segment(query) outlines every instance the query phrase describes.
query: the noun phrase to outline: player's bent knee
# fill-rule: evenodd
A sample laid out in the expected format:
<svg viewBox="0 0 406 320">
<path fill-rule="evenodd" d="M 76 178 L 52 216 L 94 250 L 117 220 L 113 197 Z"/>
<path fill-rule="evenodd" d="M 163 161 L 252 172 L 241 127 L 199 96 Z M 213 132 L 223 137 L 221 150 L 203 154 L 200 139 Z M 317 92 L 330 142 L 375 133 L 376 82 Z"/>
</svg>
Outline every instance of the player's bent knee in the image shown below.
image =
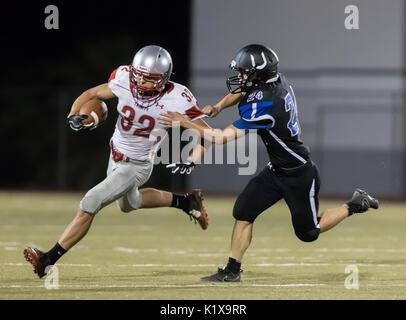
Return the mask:
<svg viewBox="0 0 406 320">
<path fill-rule="evenodd" d="M 129 213 L 134 210 L 136 210 L 130 207 L 123 206 L 118 203 L 118 206 L 121 212 L 125 213 Z"/>
<path fill-rule="evenodd" d="M 296 235 L 301 241 L 306 242 L 312 242 L 318 239 L 320 233 L 320 229 L 318 228 L 313 229 L 308 231 L 299 230 L 295 230 L 295 233 Z"/>
<path fill-rule="evenodd" d="M 126 195 L 121 198 L 116 202 L 121 212 L 128 213 L 132 211 L 136 210 L 140 208 L 142 203 L 142 199 L 141 194 L 138 189 L 136 191 L 130 192 Z"/>
<path fill-rule="evenodd" d="M 94 215 L 101 209 L 102 201 L 100 198 L 94 195 L 85 195 L 85 197 L 81 200 L 80 205 L 80 209 L 90 214 Z"/>
<path fill-rule="evenodd" d="M 116 203 L 121 212 L 126 213 L 128 213 L 136 209 L 129 205 L 128 201 L 124 201 L 123 199 L 120 199 L 116 201 Z"/>
<path fill-rule="evenodd" d="M 237 220 L 242 221 L 246 221 L 252 223 L 254 222 L 256 217 L 252 216 L 251 211 L 245 204 L 245 201 L 241 198 L 243 197 L 239 197 L 236 202 L 233 209 L 233 217 Z"/>
</svg>

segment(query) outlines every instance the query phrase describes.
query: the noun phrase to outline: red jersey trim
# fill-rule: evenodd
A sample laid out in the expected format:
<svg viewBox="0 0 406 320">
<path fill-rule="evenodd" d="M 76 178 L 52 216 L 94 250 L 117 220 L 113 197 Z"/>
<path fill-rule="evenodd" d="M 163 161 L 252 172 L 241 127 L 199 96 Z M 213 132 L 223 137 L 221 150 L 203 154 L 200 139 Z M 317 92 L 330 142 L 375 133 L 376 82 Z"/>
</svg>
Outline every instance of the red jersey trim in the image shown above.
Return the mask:
<svg viewBox="0 0 406 320">
<path fill-rule="evenodd" d="M 114 79 L 115 79 L 115 78 L 117 71 L 119 68 L 116 68 L 111 74 L 108 81 L 109 82 Z"/>
<path fill-rule="evenodd" d="M 174 84 L 172 82 L 168 82 L 169 86 L 170 85 L 169 89 L 166 90 L 166 93 L 169 94 L 174 88 Z"/>
<path fill-rule="evenodd" d="M 192 119 L 205 115 L 205 114 L 200 111 L 196 106 L 194 106 L 185 111 L 185 114 L 191 119 Z"/>
</svg>

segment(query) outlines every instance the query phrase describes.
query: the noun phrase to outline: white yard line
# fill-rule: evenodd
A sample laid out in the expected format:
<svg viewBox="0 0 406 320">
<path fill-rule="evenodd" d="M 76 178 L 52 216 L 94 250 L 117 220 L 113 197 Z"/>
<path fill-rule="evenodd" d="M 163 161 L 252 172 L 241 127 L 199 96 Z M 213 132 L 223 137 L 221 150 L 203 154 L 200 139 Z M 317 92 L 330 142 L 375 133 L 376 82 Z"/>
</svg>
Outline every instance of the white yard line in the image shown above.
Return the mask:
<svg viewBox="0 0 406 320">
<path fill-rule="evenodd" d="M 346 266 L 350 263 L 257 263 L 259 264 L 244 264 L 244 266 L 251 267 L 290 267 L 301 266 L 305 267 L 310 266 L 308 267 L 319 266 Z M 119 267 L 179 267 L 183 268 L 196 267 L 205 267 L 220 266 L 217 264 L 128 264 L 126 265 L 116 265 Z M 352 264 L 362 267 L 402 267 L 402 268 L 406 267 L 406 264 L 373 264 L 355 263 L 351 263 Z"/>
<path fill-rule="evenodd" d="M 115 251 L 131 253 L 158 253 L 159 251 L 159 249 L 145 249 L 129 248 L 117 247 L 112 249 Z"/>
<path fill-rule="evenodd" d="M 165 284 L 147 284 L 143 285 L 131 284 L 122 284 L 100 285 L 96 284 L 90 285 L 73 285 L 67 285 L 59 284 L 59 289 L 67 288 L 88 289 L 122 288 L 191 288 L 197 288 L 220 287 L 273 287 L 280 288 L 303 287 L 329 287 L 340 286 L 342 285 L 333 285 L 314 283 L 301 283 L 279 284 L 271 284 L 253 283 L 249 284 L 237 283 L 228 283 L 226 284 L 193 284 L 187 285 Z M 40 288 L 45 288 L 45 285 L 0 285 L 0 289 Z M 362 287 L 406 287 L 406 284 L 363 284 Z"/>
<path fill-rule="evenodd" d="M 251 267 L 299 267 L 330 266 L 346 266 L 350 264 L 356 265 L 359 267 L 372 267 L 385 268 L 398 267 L 405 268 L 406 264 L 383 264 L 361 263 L 258 263 L 256 264 L 244 264 L 244 266 Z M 121 265 L 112 265 L 118 267 L 133 267 L 137 268 L 154 267 L 162 267 L 166 268 L 173 267 L 185 268 L 208 267 L 218 267 L 220 264 L 123 264 Z M 69 264 L 57 263 L 56 266 L 73 267 L 100 267 L 99 265 L 91 264 Z M 3 265 L 10 266 L 29 266 L 29 263 L 6 263 Z"/>
<path fill-rule="evenodd" d="M 1 242 L 0 240 L 0 246 L 17 246 L 21 244 L 22 243 L 16 242 Z"/>
<path fill-rule="evenodd" d="M 226 284 L 191 284 L 187 285 L 165 284 L 139 284 L 141 285 L 133 284 L 121 284 L 101 285 L 97 284 L 89 285 L 73 284 L 69 285 L 59 284 L 59 289 L 67 288 L 88 289 L 126 288 L 197 288 L 220 287 L 273 287 L 280 288 L 303 287 L 331 287 L 340 286 L 342 285 L 332 285 L 316 283 L 301 283 L 279 284 L 248 283 L 228 283 Z M 18 289 L 22 288 L 26 289 L 35 288 L 45 288 L 45 285 L 0 285 L 0 289 Z M 362 287 L 406 287 L 406 284 L 363 284 Z"/>
<path fill-rule="evenodd" d="M 57 266 L 61 266 L 76 267 L 94 267 L 97 265 L 89 264 L 59 264 L 58 262 Z M 29 265 L 28 261 L 27 263 L 5 263 L 5 265 L 12 266 L 29 266 Z"/>
<path fill-rule="evenodd" d="M 228 284 L 197 284 L 183 285 L 161 284 L 150 284 L 144 285 L 128 284 L 96 285 L 59 285 L 59 288 L 73 288 L 84 289 L 101 288 L 99 289 L 108 288 L 187 288 L 222 287 L 312 287 L 329 286 L 326 284 L 308 284 L 304 283 L 294 284 L 241 284 L 232 283 Z M 31 286 L 29 285 L 0 285 L 0 287 L 5 289 L 10 288 L 43 288 L 46 286 L 42 285 Z"/>
<path fill-rule="evenodd" d="M 193 267 L 215 267 L 219 265 L 215 264 L 131 264 L 129 265 L 116 265 L 119 267 L 186 267 L 184 268 Z"/>
</svg>

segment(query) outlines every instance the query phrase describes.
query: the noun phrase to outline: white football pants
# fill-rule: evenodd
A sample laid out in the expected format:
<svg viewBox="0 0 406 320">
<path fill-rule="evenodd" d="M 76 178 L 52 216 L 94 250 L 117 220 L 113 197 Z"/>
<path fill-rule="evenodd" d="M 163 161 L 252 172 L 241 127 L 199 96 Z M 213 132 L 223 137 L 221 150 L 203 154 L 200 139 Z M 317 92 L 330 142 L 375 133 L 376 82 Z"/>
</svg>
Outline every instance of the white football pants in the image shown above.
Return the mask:
<svg viewBox="0 0 406 320">
<path fill-rule="evenodd" d="M 107 176 L 104 180 L 88 191 L 80 203 L 80 208 L 84 211 L 93 214 L 97 214 L 101 209 L 116 200 L 117 204 L 121 211 L 128 212 L 139 208 L 141 204 L 141 195 L 138 188 L 147 182 L 152 172 L 153 166 L 152 162 L 148 161 L 143 161 L 131 160 L 128 162 L 123 161 L 115 162 L 112 157 L 111 152 L 110 155 L 107 172 Z"/>
</svg>

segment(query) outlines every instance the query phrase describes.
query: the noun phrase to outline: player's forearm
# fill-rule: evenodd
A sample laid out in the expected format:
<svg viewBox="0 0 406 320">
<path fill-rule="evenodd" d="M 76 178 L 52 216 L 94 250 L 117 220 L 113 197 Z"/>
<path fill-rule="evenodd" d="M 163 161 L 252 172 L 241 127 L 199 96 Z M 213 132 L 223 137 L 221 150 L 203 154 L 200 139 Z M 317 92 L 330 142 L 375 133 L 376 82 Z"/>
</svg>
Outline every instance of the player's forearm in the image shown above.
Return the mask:
<svg viewBox="0 0 406 320">
<path fill-rule="evenodd" d="M 109 88 L 107 83 L 106 83 L 104 84 L 103 84 L 87 90 L 82 93 L 74 102 L 71 108 L 69 115 L 73 115 L 78 113 L 82 105 L 93 99 L 107 100 L 108 99 L 115 97 L 115 96 Z"/>
<path fill-rule="evenodd" d="M 86 103 L 87 102 L 97 97 L 89 91 L 91 90 L 86 90 L 75 100 L 71 108 L 69 115 L 74 115 L 78 113 L 80 109 L 80 107 Z"/>
<path fill-rule="evenodd" d="M 226 142 L 234 138 L 232 134 L 225 133 L 224 130 L 211 128 L 202 126 L 194 122 L 187 119 L 186 119 L 180 123 L 184 128 L 194 130 L 198 132 L 201 137 L 213 143 L 220 144 L 228 143 Z"/>
</svg>

